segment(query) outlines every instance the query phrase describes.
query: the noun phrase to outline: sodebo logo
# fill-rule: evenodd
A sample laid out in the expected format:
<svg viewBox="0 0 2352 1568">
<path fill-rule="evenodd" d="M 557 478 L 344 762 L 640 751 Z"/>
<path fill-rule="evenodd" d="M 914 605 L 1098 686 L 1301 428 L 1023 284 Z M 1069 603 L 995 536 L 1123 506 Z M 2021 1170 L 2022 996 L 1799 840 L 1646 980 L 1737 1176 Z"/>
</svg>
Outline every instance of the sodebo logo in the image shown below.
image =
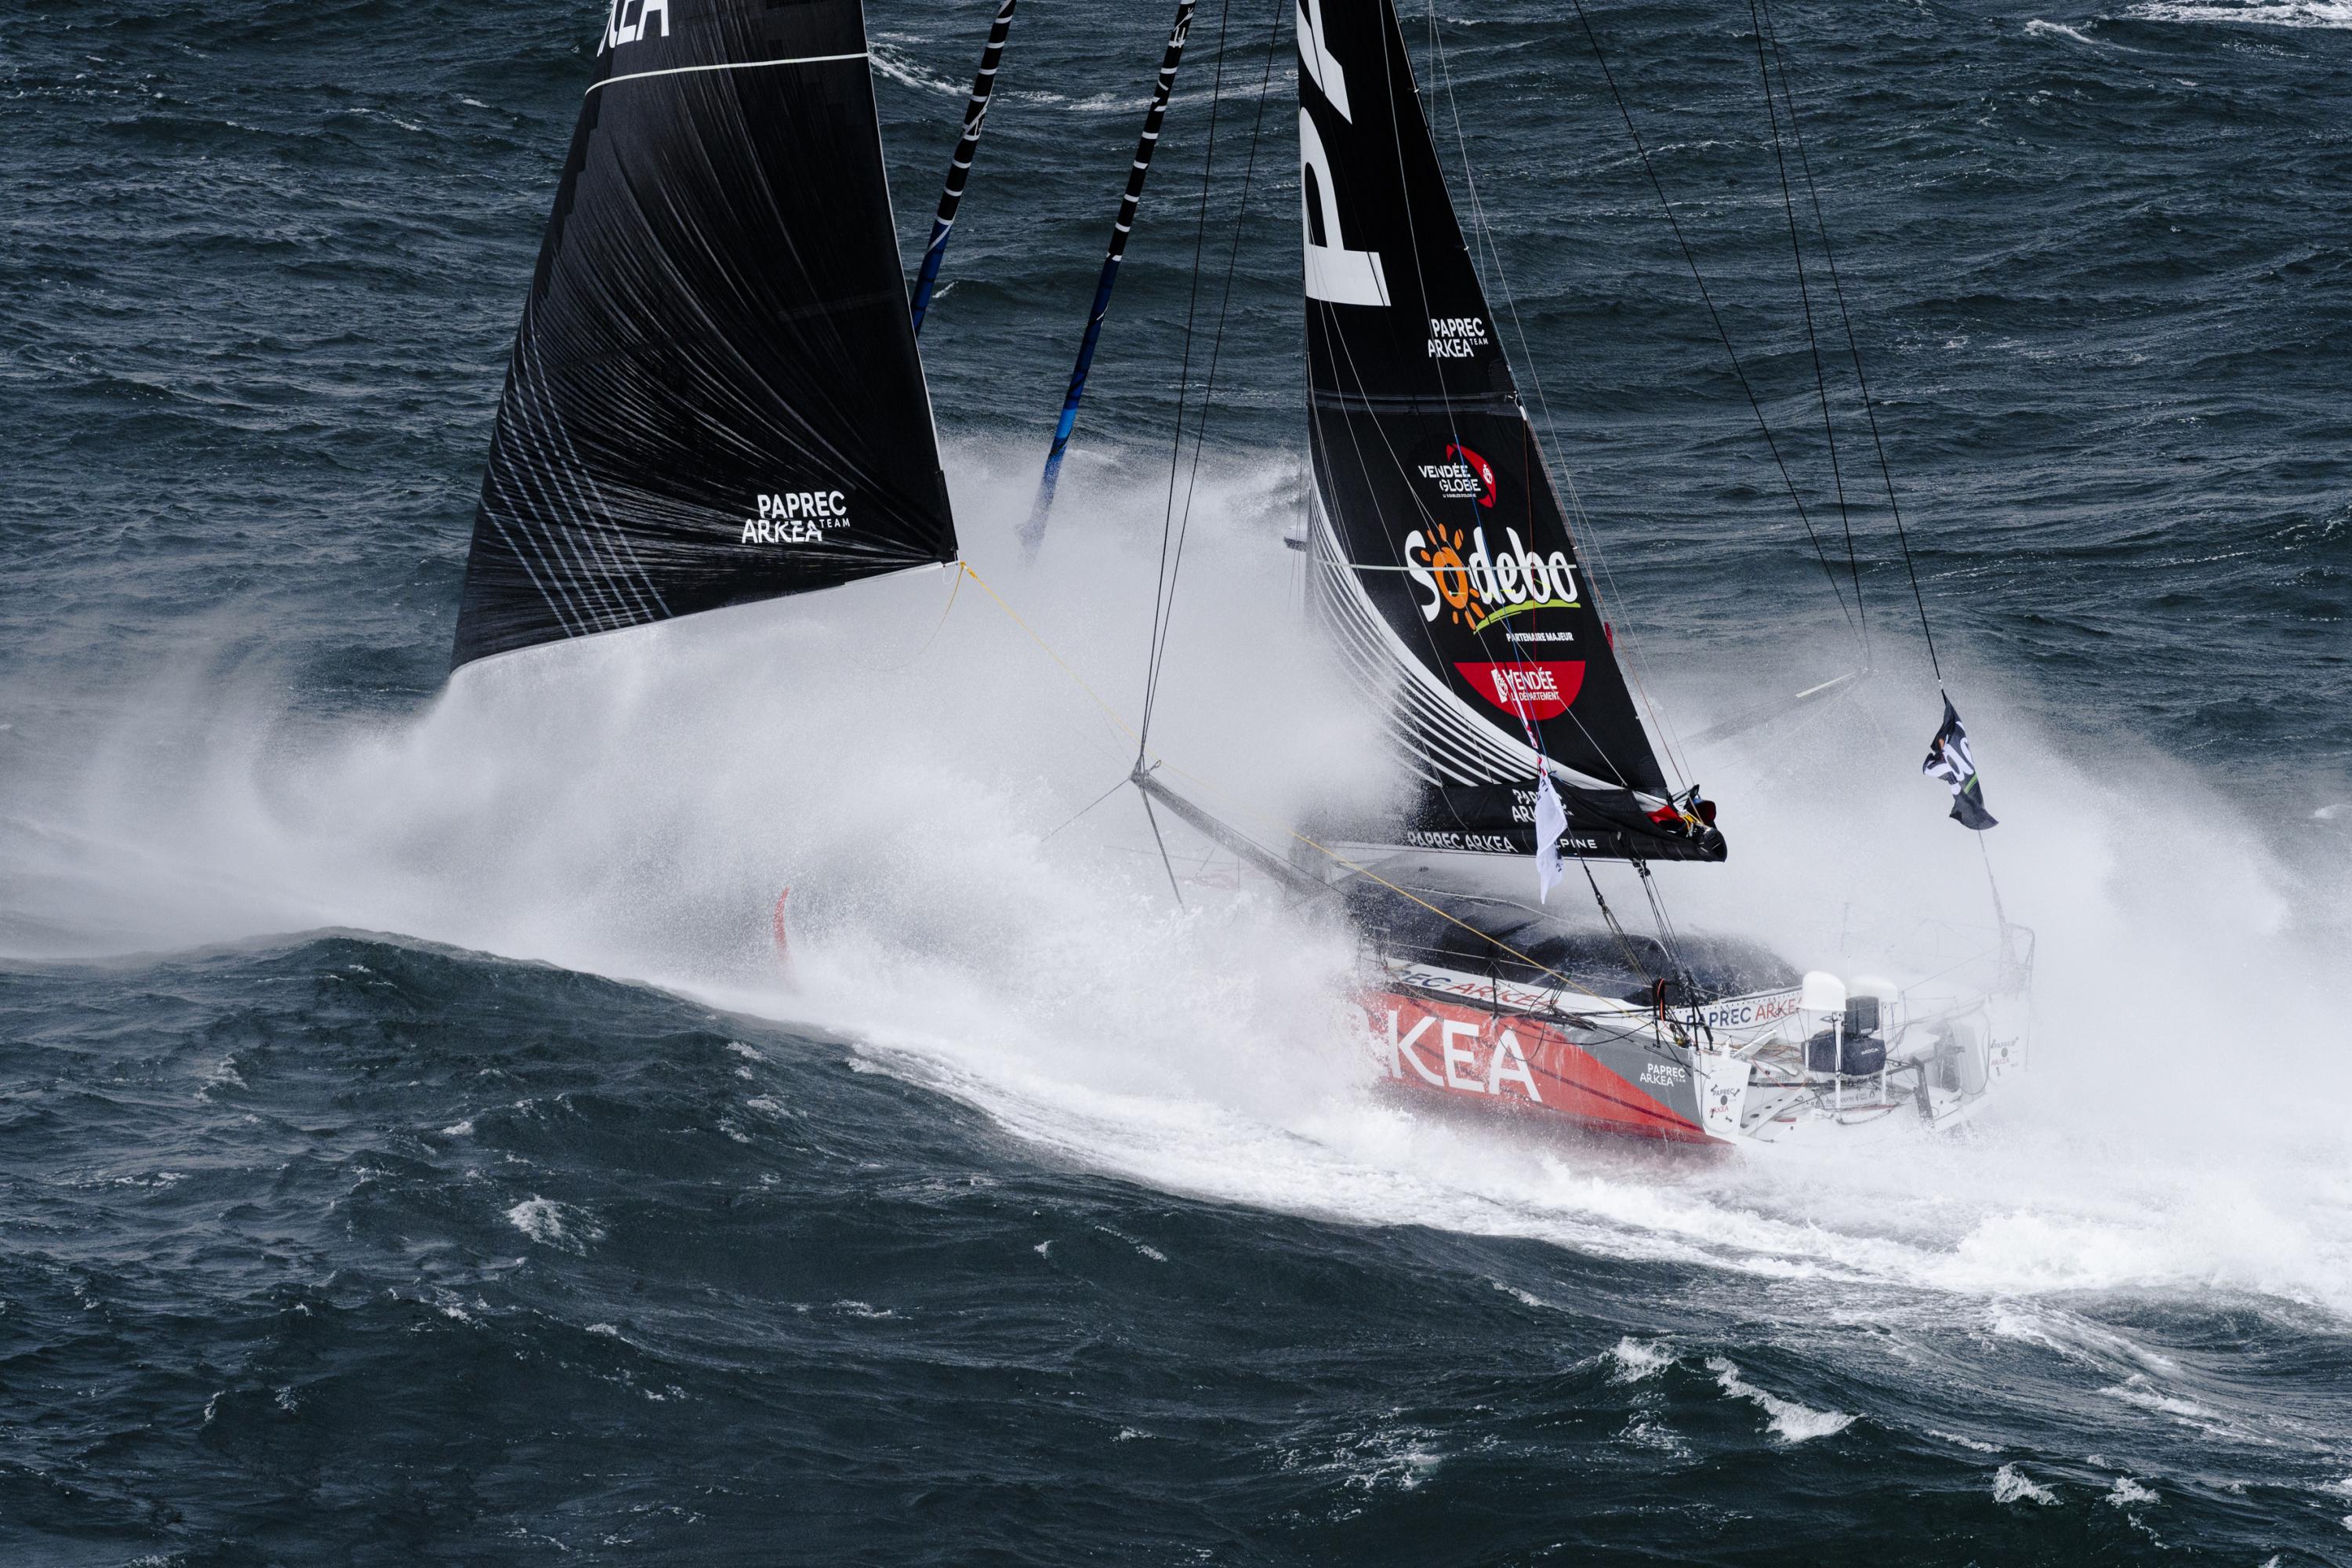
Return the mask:
<svg viewBox="0 0 2352 1568">
<path fill-rule="evenodd" d="M 655 18 L 660 19 L 660 37 L 669 37 L 668 0 L 613 0 L 603 47 L 607 50 L 649 37 Z"/>
<path fill-rule="evenodd" d="M 1475 633 L 1495 623 L 1529 610 L 1579 607 L 1578 566 L 1561 551 L 1543 556 L 1523 545 L 1516 530 L 1505 528 L 1506 549 L 1490 555 L 1483 527 L 1471 530 L 1466 544 L 1464 529 L 1438 523 L 1433 540 L 1416 528 L 1403 541 L 1408 580 L 1429 596 L 1418 602 L 1424 621 L 1434 622 L 1442 613 Z"/>
</svg>

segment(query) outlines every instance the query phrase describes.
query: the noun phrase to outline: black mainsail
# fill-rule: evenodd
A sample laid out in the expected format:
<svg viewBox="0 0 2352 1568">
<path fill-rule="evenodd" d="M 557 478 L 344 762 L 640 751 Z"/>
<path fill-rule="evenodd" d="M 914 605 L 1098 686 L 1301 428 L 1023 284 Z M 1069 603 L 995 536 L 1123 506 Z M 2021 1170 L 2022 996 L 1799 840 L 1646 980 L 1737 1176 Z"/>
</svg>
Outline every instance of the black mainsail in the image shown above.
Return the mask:
<svg viewBox="0 0 2352 1568">
<path fill-rule="evenodd" d="M 953 560 L 957 543 L 892 224 L 860 0 L 616 0 L 607 19 L 513 351 L 475 525 L 453 662 Z"/>
<path fill-rule="evenodd" d="M 1453 208 L 1391 0 L 1299 0 L 1299 120 L 1313 501 L 1308 547 L 1311 593 L 1353 672 L 1378 695 L 1422 787 L 1397 837 L 1411 848 L 1533 853 L 1538 771 L 1549 763 L 1570 816 L 1563 847 L 1591 858 L 1722 859 L 1722 837 L 1666 803 L 1670 789 L 1620 666 L 1589 574 L 1574 546 Z"/>
</svg>

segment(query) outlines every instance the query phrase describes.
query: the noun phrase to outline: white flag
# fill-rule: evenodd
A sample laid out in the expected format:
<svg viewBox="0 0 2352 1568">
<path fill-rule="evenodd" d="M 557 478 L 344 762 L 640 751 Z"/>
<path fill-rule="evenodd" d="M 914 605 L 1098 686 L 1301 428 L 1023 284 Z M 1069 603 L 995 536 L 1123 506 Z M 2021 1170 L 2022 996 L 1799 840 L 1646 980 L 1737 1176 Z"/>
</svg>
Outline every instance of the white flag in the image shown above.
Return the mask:
<svg viewBox="0 0 2352 1568">
<path fill-rule="evenodd" d="M 1537 868 L 1540 901 L 1548 902 L 1549 891 L 1563 875 L 1559 842 L 1569 824 L 1565 811 L 1547 770 L 1539 776 L 1536 806 Z"/>
</svg>

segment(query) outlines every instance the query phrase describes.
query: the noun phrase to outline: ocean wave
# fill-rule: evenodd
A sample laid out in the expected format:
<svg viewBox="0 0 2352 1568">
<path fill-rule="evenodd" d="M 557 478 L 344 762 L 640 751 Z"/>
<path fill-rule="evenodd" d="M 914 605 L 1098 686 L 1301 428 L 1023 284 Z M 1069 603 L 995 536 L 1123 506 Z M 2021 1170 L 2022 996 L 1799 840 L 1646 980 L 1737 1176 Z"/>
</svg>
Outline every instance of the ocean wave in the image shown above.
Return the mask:
<svg viewBox="0 0 2352 1568">
<path fill-rule="evenodd" d="M 1717 1383 L 1727 1395 L 1752 1402 L 1767 1414 L 1769 1427 L 1790 1446 L 1842 1432 L 1857 1419 L 1851 1414 L 1816 1409 L 1777 1396 L 1744 1380 L 1737 1364 L 1722 1357 L 1709 1357 L 1706 1365 L 1717 1374 Z"/>
<path fill-rule="evenodd" d="M 2244 4 L 2211 3 L 2208 0 L 2152 0 L 2126 10 L 2123 15 L 2137 20 L 2172 23 L 2245 25 L 2294 28 L 2352 29 L 2352 5 L 2343 0 L 2245 0 Z"/>
</svg>

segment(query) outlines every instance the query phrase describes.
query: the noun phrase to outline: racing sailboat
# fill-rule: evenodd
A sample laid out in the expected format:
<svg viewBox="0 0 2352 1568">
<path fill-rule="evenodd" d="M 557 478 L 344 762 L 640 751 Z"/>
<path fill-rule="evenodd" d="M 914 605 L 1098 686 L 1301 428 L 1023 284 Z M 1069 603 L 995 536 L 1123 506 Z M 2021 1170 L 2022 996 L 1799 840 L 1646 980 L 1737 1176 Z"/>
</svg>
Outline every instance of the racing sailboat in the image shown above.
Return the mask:
<svg viewBox="0 0 2352 1568">
<path fill-rule="evenodd" d="M 1720 862 L 1728 852 L 1711 802 L 1673 777 L 1561 508 L 1445 188 L 1391 0 L 1303 0 L 1297 10 L 1311 498 L 1305 549 L 1315 605 L 1413 774 L 1413 795 L 1397 817 L 1305 825 L 1276 855 L 1173 788 L 1139 750 L 1133 782 L 1180 816 L 1286 884 L 1348 900 L 1370 954 L 1361 999 L 1387 1078 L 1403 1088 L 1613 1131 L 1689 1142 L 1776 1138 L 1806 1124 L 1963 1118 L 2023 1048 L 1999 1001 L 1794 970 L 1746 943 L 1633 936 L 1600 903 L 1601 926 L 1571 924 L 1505 889 L 1537 864 L 1659 861 Z M 512 353 L 474 527 L 452 665 L 668 619 L 953 564 L 958 545 L 896 242 L 859 0 L 634 0 L 608 16 Z"/>
<path fill-rule="evenodd" d="M 1692 1142 L 1780 1139 L 1807 1125 L 1957 1121 L 2024 1055 L 2021 964 L 2013 956 L 1990 992 L 1970 995 L 1796 969 L 1751 943 L 1624 930 L 1588 874 L 1591 861 L 1632 862 L 1651 896 L 1650 862 L 1722 862 L 1729 850 L 1712 803 L 1669 775 L 1588 567 L 1571 534 L 1447 190 L 1391 0 L 1302 0 L 1297 13 L 1310 497 L 1304 541 L 1311 602 L 1410 769 L 1412 794 L 1401 816 L 1381 823 L 1321 823 L 1302 835 L 1371 940 L 1363 1005 L 1383 1074 L 1402 1089 L 1603 1131 Z M 1600 921 L 1562 921 L 1547 905 L 1563 859 L 1586 868 Z"/>
</svg>

